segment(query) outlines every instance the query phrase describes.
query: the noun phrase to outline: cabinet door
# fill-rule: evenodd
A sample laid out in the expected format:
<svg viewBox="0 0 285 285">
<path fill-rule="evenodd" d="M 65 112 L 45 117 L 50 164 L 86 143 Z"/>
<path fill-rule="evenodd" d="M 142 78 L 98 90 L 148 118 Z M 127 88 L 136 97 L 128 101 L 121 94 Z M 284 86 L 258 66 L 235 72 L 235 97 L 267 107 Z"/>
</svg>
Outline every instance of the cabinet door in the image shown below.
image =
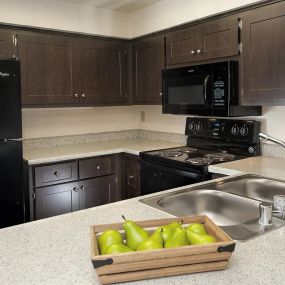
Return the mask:
<svg viewBox="0 0 285 285">
<path fill-rule="evenodd" d="M 172 65 L 195 61 L 196 59 L 196 49 L 198 48 L 197 43 L 198 39 L 197 38 L 197 33 L 195 33 L 195 29 L 192 27 L 187 28 L 175 31 L 166 36 L 166 60 L 167 66 Z"/>
<path fill-rule="evenodd" d="M 285 54 L 284 50 L 285 44 L 284 30 L 285 24 L 285 4 L 283 0 L 282 2 L 270 5 L 257 9 L 251 11 L 245 14 L 242 18 L 243 24 L 242 35 L 243 53 L 242 51 L 243 72 L 242 76 L 243 80 L 242 94 L 242 103 L 250 105 L 285 105 Z"/>
<path fill-rule="evenodd" d="M 125 45 L 107 40 L 89 39 L 91 40 L 81 40 L 78 48 L 79 64 L 79 92 L 81 103 L 86 104 L 100 105 L 117 104 L 125 102 L 127 98 L 127 50 Z"/>
<path fill-rule="evenodd" d="M 115 188 L 115 178 L 114 174 L 109 176 L 106 176 L 98 178 L 91 179 L 79 182 L 80 184 L 80 209 L 83 209 L 97 206 L 116 201 Z"/>
<path fill-rule="evenodd" d="M 13 36 L 14 34 L 12 30 L 5 29 L 1 29 L 0 32 L 0 59 L 3 58 L 11 58 L 15 56 L 16 55 L 16 51 L 15 46 L 13 42 Z"/>
<path fill-rule="evenodd" d="M 35 189 L 35 193 L 36 197 L 35 199 L 36 209 L 36 219 L 40 219 L 54 216 L 67 213 L 74 211 L 79 210 L 79 197 L 80 191 L 79 186 L 77 182 L 73 183 L 70 183 L 53 186 L 38 188 Z"/>
<path fill-rule="evenodd" d="M 126 199 L 130 198 L 135 197 L 140 195 L 140 172 L 138 156 L 127 154 L 125 154 L 123 158 L 123 177 L 124 175 L 123 186 L 125 195 L 124 195 Z"/>
<path fill-rule="evenodd" d="M 73 62 L 74 54 L 74 42 L 69 36 L 58 36 L 41 33 L 37 33 L 21 32 L 18 37 L 18 45 L 19 55 L 21 62 L 22 90 L 22 103 L 27 105 L 42 104 L 58 104 L 77 103 L 79 99 L 75 98 L 75 94 L 77 89 L 77 76 L 76 67 Z"/>
<path fill-rule="evenodd" d="M 133 54 L 134 58 L 133 61 L 134 65 L 133 69 L 134 77 L 134 99 L 136 103 L 143 104 L 161 104 L 161 97 L 162 87 L 161 76 L 161 72 L 165 67 L 164 38 L 160 36 L 136 42 L 133 47 Z"/>
<path fill-rule="evenodd" d="M 197 31 L 199 40 L 197 41 L 196 59 L 201 60 L 211 59 L 231 56 L 238 55 L 239 51 L 238 46 L 238 35 L 239 31 L 238 18 L 234 16 L 235 17 L 228 17 L 212 21 L 199 25 Z"/>
</svg>

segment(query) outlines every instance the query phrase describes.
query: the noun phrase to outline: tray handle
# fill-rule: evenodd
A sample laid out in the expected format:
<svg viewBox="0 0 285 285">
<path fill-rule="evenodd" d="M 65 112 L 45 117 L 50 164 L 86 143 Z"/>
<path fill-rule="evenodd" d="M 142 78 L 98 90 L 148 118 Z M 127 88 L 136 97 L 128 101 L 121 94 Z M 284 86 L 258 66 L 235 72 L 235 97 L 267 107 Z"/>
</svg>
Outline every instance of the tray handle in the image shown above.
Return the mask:
<svg viewBox="0 0 285 285">
<path fill-rule="evenodd" d="M 111 265 L 113 263 L 113 259 L 111 258 L 107 258 L 109 259 L 101 260 L 91 260 L 94 268 L 96 269 L 97 268 L 107 265 Z"/>
<path fill-rule="evenodd" d="M 217 252 L 233 252 L 235 248 L 235 244 L 236 245 L 234 242 L 233 244 L 231 244 L 224 246 L 220 246 L 217 248 Z"/>
</svg>

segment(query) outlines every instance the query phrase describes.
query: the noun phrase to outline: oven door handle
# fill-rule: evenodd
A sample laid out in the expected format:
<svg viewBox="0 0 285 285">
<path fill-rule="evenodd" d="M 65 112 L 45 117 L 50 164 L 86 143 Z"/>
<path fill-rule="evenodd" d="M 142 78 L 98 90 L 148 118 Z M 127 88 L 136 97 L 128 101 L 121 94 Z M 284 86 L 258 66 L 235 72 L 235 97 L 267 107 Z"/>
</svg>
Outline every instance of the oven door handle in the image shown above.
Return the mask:
<svg viewBox="0 0 285 285">
<path fill-rule="evenodd" d="M 207 75 L 204 80 L 203 88 L 204 100 L 207 106 L 208 106 L 210 105 L 208 101 L 207 94 L 207 86 L 209 81 L 210 75 Z"/>
</svg>

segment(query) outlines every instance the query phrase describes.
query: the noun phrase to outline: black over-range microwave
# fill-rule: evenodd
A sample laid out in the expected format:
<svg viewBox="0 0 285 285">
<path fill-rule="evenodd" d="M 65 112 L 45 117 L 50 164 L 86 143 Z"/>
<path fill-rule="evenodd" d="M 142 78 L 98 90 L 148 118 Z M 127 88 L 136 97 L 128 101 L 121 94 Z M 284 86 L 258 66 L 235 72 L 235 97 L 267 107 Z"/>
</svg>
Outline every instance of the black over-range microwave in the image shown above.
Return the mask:
<svg viewBox="0 0 285 285">
<path fill-rule="evenodd" d="M 221 116 L 221 117 L 261 115 L 261 106 L 239 106 L 238 75 L 238 62 L 234 61 L 226 61 L 222 62 L 184 67 L 162 70 L 162 77 L 163 105 L 163 113 L 178 114 L 189 114 L 205 116 Z"/>
</svg>

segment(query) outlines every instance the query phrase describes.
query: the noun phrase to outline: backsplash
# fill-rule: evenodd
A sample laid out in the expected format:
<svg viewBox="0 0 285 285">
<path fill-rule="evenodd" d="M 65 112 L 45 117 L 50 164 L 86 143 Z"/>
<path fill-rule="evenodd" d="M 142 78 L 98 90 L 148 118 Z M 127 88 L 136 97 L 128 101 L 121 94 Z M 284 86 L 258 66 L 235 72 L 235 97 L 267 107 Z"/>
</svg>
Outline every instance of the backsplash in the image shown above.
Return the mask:
<svg viewBox="0 0 285 285">
<path fill-rule="evenodd" d="M 179 144 L 186 144 L 186 136 L 183 134 L 179 134 L 163 132 L 150 131 L 144 130 L 135 129 L 131 130 L 111 132 L 106 132 L 90 134 L 62 136 L 46 138 L 26 139 L 23 140 L 23 145 L 26 150 L 34 148 L 48 147 L 52 147 L 64 145 L 79 144 L 86 143 L 101 142 L 113 140 L 117 140 L 138 139 L 138 138 L 151 140 L 175 142 Z M 261 142 L 261 151 L 262 155 L 272 157 L 281 158 L 285 158 L 285 149 L 280 146 L 273 144 L 269 142 Z"/>
</svg>

